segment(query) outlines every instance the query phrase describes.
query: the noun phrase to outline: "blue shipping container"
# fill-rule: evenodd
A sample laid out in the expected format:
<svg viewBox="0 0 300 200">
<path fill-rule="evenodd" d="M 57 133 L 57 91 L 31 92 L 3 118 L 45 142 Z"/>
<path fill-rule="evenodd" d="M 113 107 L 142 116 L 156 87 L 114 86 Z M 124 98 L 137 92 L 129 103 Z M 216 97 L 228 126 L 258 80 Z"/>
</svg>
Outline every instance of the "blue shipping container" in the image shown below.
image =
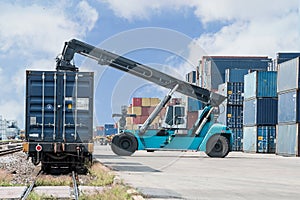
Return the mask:
<svg viewBox="0 0 300 200">
<path fill-rule="evenodd" d="M 300 102 L 300 90 L 294 90 L 283 93 L 279 93 L 278 96 L 278 123 L 295 123 L 300 122 L 300 106 L 299 108 Z"/>
<path fill-rule="evenodd" d="M 276 125 L 278 120 L 277 121 L 278 107 L 278 99 L 274 98 L 258 98 L 260 99 L 255 98 L 257 99 L 253 99 L 245 101 L 244 102 L 244 113 L 243 124 L 247 126 L 260 125 Z"/>
<path fill-rule="evenodd" d="M 59 142 L 76 143 L 74 142 L 88 143 L 92 141 L 93 137 L 93 99 L 94 95 L 93 91 L 94 75 L 92 72 L 68 72 L 46 71 L 27 71 L 26 81 L 26 137 L 29 141 L 46 142 Z"/>
<path fill-rule="evenodd" d="M 118 133 L 118 129 L 116 128 L 106 128 L 104 131 L 104 132 L 106 136 L 111 135 L 117 134 Z"/>
<path fill-rule="evenodd" d="M 275 140 L 276 142 L 276 127 L 275 125 L 273 126 L 258 126 L 257 129 L 257 152 L 262 153 L 275 153 L 276 145 Z"/>
<path fill-rule="evenodd" d="M 107 129 L 114 128 L 114 124 L 105 124 L 104 127 L 104 129 Z"/>
<path fill-rule="evenodd" d="M 247 99 L 255 98 L 268 97 L 274 98 L 277 97 L 277 72 L 273 71 L 256 71 L 251 73 L 244 76 L 244 92 L 244 98 Z"/>
<path fill-rule="evenodd" d="M 224 106 L 226 107 L 220 106 L 220 110 L 219 121 L 220 122 L 224 124 L 230 128 L 242 128 L 243 126 L 243 106 L 229 105 L 228 104 Z"/>
<path fill-rule="evenodd" d="M 278 66 L 278 89 L 278 93 L 299 88 L 300 84 L 300 72 L 299 74 L 300 66 L 300 59 L 299 57 L 282 63 Z"/>
<path fill-rule="evenodd" d="M 234 105 L 243 105 L 244 95 L 244 83 L 240 83 L 236 82 L 232 83 L 231 82 L 227 82 L 220 85 L 219 85 L 218 89 L 218 93 L 219 93 L 224 96 L 227 97 L 226 102 L 227 104 Z"/>
<path fill-rule="evenodd" d="M 244 81 L 244 75 L 248 74 L 249 69 L 226 69 L 225 72 L 225 82 L 236 83 L 243 83 Z"/>
<path fill-rule="evenodd" d="M 243 143 L 242 145 L 243 137 L 243 128 L 231 128 L 232 134 L 232 151 L 242 151 L 243 149 Z"/>
<path fill-rule="evenodd" d="M 294 123 L 296 124 L 281 124 L 277 125 L 277 137 L 276 154 L 286 156 L 300 156 L 300 144 L 299 123 Z"/>
<path fill-rule="evenodd" d="M 202 109 L 203 109 L 203 105 L 202 102 L 199 101 L 195 99 L 188 97 L 187 96 L 187 101 L 188 99 L 187 104 L 188 110 L 189 112 L 198 111 Z"/>
</svg>

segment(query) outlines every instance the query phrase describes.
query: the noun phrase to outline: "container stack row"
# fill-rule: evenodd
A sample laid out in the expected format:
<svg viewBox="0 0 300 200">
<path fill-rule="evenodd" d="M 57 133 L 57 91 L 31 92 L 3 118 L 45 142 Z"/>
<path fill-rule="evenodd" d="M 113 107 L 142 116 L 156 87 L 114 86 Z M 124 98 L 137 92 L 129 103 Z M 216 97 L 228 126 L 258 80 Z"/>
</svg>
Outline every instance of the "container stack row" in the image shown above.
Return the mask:
<svg viewBox="0 0 300 200">
<path fill-rule="evenodd" d="M 244 102 L 243 125 L 243 151 L 246 152 L 271 153 L 275 153 L 276 145 L 276 129 L 278 110 L 277 83 L 277 72 L 273 71 L 255 71 L 244 76 Z"/>
<path fill-rule="evenodd" d="M 126 118 L 126 123 L 127 129 L 132 129 L 137 130 L 139 126 L 145 122 L 149 116 L 154 110 L 157 105 L 158 103 L 159 105 L 160 99 L 158 98 L 142 98 L 134 97 L 133 99 L 132 97 L 132 102 L 128 108 L 127 113 L 128 114 L 136 114 L 135 118 L 130 117 Z M 164 109 L 163 109 L 160 114 L 160 115 L 156 117 L 152 124 L 150 128 L 156 128 L 160 126 L 161 120 L 164 116 L 166 110 Z M 172 99 L 170 103 L 175 103 L 180 100 L 176 99 Z"/>
<path fill-rule="evenodd" d="M 244 75 L 248 73 L 248 69 L 225 69 L 225 83 L 221 84 L 218 88 L 218 92 L 227 98 L 219 107 L 219 116 L 218 121 L 224 124 L 230 128 L 233 134 L 232 137 L 233 144 L 232 149 L 234 151 L 242 151 L 243 127 L 243 117 L 244 83 Z"/>
<path fill-rule="evenodd" d="M 299 57 L 283 62 L 278 65 L 278 81 L 277 85 L 278 99 L 278 115 L 277 138 L 277 144 L 276 153 L 280 155 L 291 156 L 300 156 L 300 131 L 299 127 L 300 123 L 300 75 L 300 57 Z"/>
</svg>

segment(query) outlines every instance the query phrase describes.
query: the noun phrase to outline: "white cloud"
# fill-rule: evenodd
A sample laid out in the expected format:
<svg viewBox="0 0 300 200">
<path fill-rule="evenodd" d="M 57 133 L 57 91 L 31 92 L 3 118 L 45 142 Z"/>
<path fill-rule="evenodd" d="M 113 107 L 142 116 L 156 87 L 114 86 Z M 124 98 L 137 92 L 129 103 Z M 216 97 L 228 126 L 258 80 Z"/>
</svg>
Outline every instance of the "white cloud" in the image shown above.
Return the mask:
<svg viewBox="0 0 300 200">
<path fill-rule="evenodd" d="M 14 1 L 0 1 L 0 64 L 1 68 L 0 79 L 0 84 L 6 87 L 0 87 L 1 98 L 0 105 L 0 115 L 7 119 L 17 119 L 22 128 L 24 124 L 24 107 L 25 73 L 26 69 L 51 70 L 55 70 L 55 57 L 59 54 L 63 47 L 64 42 L 72 38 L 84 38 L 88 31 L 92 30 L 98 18 L 98 14 L 96 10 L 89 5 L 87 1 L 72 1 L 56 3 L 57 2 L 34 2 L 34 3 Z"/>
<path fill-rule="evenodd" d="M 154 14 L 163 12 L 164 9 L 174 9 L 178 11 L 180 8 L 185 7 L 189 7 L 193 5 L 193 2 L 196 2 L 196 0 L 184 0 L 186 1 L 178 0 L 150 0 L 152 1 L 146 0 L 129 0 L 125 1 L 121 0 L 99 0 L 105 2 L 106 2 L 113 11 L 114 11 L 115 15 L 126 19 L 130 21 L 132 21 L 142 19 L 148 19 Z"/>
<path fill-rule="evenodd" d="M 240 55 L 259 54 L 273 56 L 278 51 L 300 51 L 299 47 L 300 39 L 300 31 L 299 26 L 300 22 L 299 5 L 299 0 L 267 0 L 263 1 L 259 0 L 248 1 L 230 0 L 222 0 L 200 1 L 196 0 L 178 1 L 162 1 L 156 0 L 152 1 L 142 0 L 132 0 L 128 1 L 116 0 L 106 1 L 117 16 L 133 21 L 148 18 L 153 15 L 163 13 L 165 9 L 181 10 L 186 7 L 195 14 L 206 28 L 209 23 L 225 24 L 221 29 L 214 32 L 207 32 L 199 36 L 198 42 L 208 54 L 223 54 Z"/>
</svg>

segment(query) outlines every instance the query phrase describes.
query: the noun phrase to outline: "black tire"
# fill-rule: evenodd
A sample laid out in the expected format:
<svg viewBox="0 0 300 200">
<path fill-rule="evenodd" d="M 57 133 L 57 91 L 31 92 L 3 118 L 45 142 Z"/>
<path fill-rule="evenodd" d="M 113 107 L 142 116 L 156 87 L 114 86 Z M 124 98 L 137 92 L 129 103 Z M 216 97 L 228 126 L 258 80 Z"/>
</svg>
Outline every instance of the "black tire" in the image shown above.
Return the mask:
<svg viewBox="0 0 300 200">
<path fill-rule="evenodd" d="M 137 142 L 136 138 L 130 133 L 123 133 L 119 135 L 117 135 L 115 136 L 112 141 L 111 147 L 113 152 L 118 155 L 121 156 L 131 156 L 136 150 L 138 145 Z"/>
<path fill-rule="evenodd" d="M 206 154 L 210 157 L 223 158 L 227 156 L 229 152 L 229 142 L 227 138 L 218 134 L 219 135 L 214 135 L 211 137 L 209 139 L 206 145 Z"/>
</svg>

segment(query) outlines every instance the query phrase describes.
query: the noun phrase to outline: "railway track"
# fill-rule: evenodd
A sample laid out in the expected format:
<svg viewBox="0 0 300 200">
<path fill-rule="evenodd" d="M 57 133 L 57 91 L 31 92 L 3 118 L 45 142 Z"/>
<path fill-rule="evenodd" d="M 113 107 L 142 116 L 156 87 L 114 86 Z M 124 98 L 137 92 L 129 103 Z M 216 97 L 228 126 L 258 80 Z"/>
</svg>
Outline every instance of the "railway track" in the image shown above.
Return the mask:
<svg viewBox="0 0 300 200">
<path fill-rule="evenodd" d="M 78 176 L 76 172 L 74 171 L 72 171 L 72 177 L 73 187 L 72 194 L 70 194 L 71 198 L 76 199 L 74 200 L 78 200 L 79 198 L 79 192 L 77 183 L 78 179 Z M 41 169 L 36 175 L 34 179 L 27 189 L 26 190 L 23 195 L 21 199 L 22 200 L 26 200 L 29 196 L 30 194 L 33 190 L 35 186 L 37 178 L 38 178 L 42 171 Z M 50 192 L 51 194 L 51 190 L 50 188 Z"/>
<path fill-rule="evenodd" d="M 17 143 L 15 144 L 9 144 L 1 145 L 0 152 L 0 156 L 2 156 L 14 153 L 22 150 L 22 143 Z"/>
</svg>

